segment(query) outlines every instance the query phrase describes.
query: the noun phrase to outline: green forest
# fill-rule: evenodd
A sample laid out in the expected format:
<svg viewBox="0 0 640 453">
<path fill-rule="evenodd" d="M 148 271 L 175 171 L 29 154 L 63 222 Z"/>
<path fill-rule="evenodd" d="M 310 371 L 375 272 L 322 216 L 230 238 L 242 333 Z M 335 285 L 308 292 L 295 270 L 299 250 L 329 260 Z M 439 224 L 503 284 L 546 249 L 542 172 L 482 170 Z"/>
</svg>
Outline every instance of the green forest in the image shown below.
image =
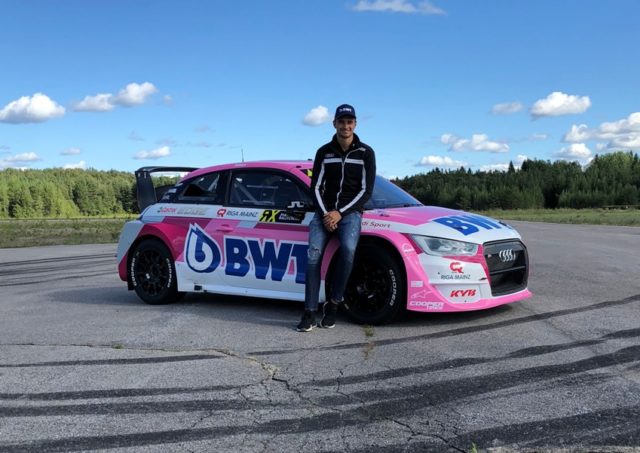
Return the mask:
<svg viewBox="0 0 640 453">
<path fill-rule="evenodd" d="M 507 172 L 473 172 L 465 168 L 449 171 L 437 169 L 393 181 L 425 204 L 477 211 L 493 209 L 514 209 L 597 208 L 609 206 L 637 206 L 640 202 L 640 158 L 632 152 L 617 152 L 598 156 L 584 169 L 576 162 L 526 160 L 518 170 L 511 164 Z M 72 218 L 88 216 L 117 216 L 137 213 L 134 174 L 129 172 L 67 169 L 30 170 L 7 169 L 0 171 L 0 218 Z"/>
</svg>

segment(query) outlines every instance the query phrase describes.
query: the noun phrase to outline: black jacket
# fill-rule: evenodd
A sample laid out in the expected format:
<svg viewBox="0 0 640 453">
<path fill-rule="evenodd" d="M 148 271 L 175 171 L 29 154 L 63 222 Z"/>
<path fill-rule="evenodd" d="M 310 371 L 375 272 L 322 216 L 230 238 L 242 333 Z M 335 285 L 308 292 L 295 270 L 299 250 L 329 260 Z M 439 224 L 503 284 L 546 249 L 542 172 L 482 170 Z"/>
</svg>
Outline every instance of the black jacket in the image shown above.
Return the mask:
<svg viewBox="0 0 640 453">
<path fill-rule="evenodd" d="M 331 141 L 318 149 L 314 161 L 311 186 L 315 199 L 318 212 L 325 214 L 330 211 L 337 210 L 343 215 L 356 211 L 363 211 L 364 204 L 368 201 L 372 194 L 376 173 L 375 153 L 371 147 L 361 142 L 355 133 L 354 138 L 349 149 L 344 153 L 335 135 Z"/>
</svg>

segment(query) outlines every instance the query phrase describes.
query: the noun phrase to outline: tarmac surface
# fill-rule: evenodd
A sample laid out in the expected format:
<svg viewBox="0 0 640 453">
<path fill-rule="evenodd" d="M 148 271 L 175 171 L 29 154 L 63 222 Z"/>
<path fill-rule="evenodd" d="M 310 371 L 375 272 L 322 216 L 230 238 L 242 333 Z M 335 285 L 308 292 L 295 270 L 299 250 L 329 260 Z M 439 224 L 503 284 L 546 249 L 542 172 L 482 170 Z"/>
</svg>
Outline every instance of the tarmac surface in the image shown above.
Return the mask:
<svg viewBox="0 0 640 453">
<path fill-rule="evenodd" d="M 299 303 L 237 297 L 190 295 L 177 305 L 147 306 L 117 278 L 114 245 L 59 246 L 21 249 L 0 249 L 0 452 L 44 452 L 110 450 L 137 452 L 280 451 L 368 451 L 625 452 L 640 450 L 640 371 L 640 228 L 513 222 L 529 248 L 531 299 L 481 312 L 449 314 L 414 314 L 392 326 L 370 327 L 351 324 L 341 315 L 335 328 L 298 334 L 294 329 L 302 310 Z"/>
</svg>

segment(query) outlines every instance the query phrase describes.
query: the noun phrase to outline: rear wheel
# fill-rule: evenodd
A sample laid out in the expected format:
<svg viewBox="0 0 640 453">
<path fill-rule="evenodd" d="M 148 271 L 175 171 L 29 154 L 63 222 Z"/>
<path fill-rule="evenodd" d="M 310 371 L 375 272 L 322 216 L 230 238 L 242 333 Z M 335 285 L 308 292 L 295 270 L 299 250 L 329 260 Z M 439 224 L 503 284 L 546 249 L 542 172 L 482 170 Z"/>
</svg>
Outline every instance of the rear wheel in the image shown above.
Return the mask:
<svg viewBox="0 0 640 453">
<path fill-rule="evenodd" d="M 357 249 L 354 265 L 345 293 L 344 308 L 349 317 L 357 323 L 374 325 L 389 323 L 397 319 L 404 311 L 406 300 L 406 279 L 403 268 L 389 252 L 380 246 L 364 245 Z"/>
<path fill-rule="evenodd" d="M 178 292 L 176 278 L 174 260 L 166 246 L 158 240 L 148 239 L 138 244 L 133 253 L 130 264 L 130 274 L 135 292 L 146 303 L 156 305 L 172 303 L 181 299 L 185 293 Z"/>
</svg>

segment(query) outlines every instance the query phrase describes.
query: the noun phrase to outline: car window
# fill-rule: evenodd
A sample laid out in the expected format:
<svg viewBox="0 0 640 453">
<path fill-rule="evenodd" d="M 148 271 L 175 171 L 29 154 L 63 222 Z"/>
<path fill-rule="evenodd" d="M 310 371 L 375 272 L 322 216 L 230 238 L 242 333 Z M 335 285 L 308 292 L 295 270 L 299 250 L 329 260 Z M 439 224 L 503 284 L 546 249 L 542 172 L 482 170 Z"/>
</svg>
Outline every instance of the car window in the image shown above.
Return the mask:
<svg viewBox="0 0 640 453">
<path fill-rule="evenodd" d="M 403 190 L 388 180 L 381 176 L 377 175 L 371 198 L 364 206 L 365 209 L 375 209 L 401 207 L 418 206 L 423 205 L 419 201 Z"/>
<path fill-rule="evenodd" d="M 186 203 L 223 204 L 225 187 L 223 173 L 217 172 L 200 176 L 186 183 L 184 190 L 180 193 L 176 199 L 177 202 Z"/>
<path fill-rule="evenodd" d="M 312 206 L 311 200 L 306 190 L 292 178 L 283 173 L 270 171 L 254 171 L 246 170 L 234 172 L 231 181 L 229 204 L 233 206 L 258 207 L 266 207 L 284 209 L 304 209 Z"/>
</svg>

